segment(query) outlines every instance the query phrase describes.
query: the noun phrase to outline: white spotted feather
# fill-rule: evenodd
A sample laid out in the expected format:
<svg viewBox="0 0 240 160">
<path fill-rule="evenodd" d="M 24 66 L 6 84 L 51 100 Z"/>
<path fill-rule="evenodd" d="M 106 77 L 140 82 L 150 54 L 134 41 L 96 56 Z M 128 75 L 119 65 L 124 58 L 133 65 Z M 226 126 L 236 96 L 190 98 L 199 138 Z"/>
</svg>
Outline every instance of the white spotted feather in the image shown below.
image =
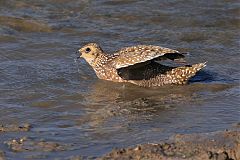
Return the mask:
<svg viewBox="0 0 240 160">
<path fill-rule="evenodd" d="M 158 46 L 148 45 L 139 45 L 137 46 L 124 48 L 114 54 L 115 56 L 118 55 L 112 62 L 114 68 L 115 67 L 117 69 L 126 67 L 151 60 L 164 55 L 167 53 L 180 53 L 176 50 L 175 50 Z"/>
</svg>

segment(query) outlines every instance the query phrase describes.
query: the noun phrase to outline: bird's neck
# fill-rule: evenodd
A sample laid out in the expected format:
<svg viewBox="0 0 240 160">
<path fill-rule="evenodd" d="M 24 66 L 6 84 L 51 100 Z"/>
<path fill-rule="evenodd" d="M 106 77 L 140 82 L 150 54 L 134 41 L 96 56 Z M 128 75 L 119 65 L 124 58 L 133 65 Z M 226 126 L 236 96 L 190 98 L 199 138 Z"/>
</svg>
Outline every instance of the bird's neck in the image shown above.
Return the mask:
<svg viewBox="0 0 240 160">
<path fill-rule="evenodd" d="M 104 79 L 104 78 L 109 71 L 110 70 L 112 70 L 112 66 L 111 68 L 108 63 L 115 57 L 112 55 L 102 53 L 100 54 L 99 54 L 97 58 L 95 60 L 93 65 L 92 66 L 95 72 L 98 77 L 98 78 L 103 79 Z"/>
<path fill-rule="evenodd" d="M 96 58 L 93 64 L 93 67 L 96 68 L 104 66 L 108 61 L 109 60 L 109 56 L 108 55 L 103 53 L 99 53 L 99 54 Z"/>
</svg>

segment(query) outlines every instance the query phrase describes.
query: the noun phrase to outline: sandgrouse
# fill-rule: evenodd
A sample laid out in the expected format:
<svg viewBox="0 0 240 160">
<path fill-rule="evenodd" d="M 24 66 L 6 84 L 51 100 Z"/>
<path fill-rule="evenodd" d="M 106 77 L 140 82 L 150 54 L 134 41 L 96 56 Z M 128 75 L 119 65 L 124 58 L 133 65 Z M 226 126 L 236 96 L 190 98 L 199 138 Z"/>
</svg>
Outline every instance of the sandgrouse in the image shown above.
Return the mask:
<svg viewBox="0 0 240 160">
<path fill-rule="evenodd" d="M 161 61 L 169 59 L 175 61 L 173 60 L 184 59 L 184 54 L 179 52 L 179 51 L 152 45 L 140 45 L 129 47 L 123 48 L 117 52 L 112 54 L 106 54 L 97 43 L 89 43 L 78 50 L 80 57 L 84 58 L 94 70 L 96 74 L 99 79 L 107 80 L 115 82 L 129 82 L 140 86 L 147 87 L 154 87 L 161 86 L 169 84 L 186 84 L 190 78 L 196 74 L 199 70 L 206 66 L 205 63 L 201 63 L 192 65 L 187 65 L 178 67 L 174 67 L 168 66 L 161 64 Z"/>
</svg>

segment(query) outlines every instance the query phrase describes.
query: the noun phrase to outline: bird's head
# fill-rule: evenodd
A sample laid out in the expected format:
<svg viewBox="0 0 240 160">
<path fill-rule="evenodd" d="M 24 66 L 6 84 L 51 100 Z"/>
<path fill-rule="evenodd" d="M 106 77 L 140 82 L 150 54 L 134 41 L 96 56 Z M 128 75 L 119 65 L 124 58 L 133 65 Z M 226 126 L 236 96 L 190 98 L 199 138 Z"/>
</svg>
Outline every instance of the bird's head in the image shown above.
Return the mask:
<svg viewBox="0 0 240 160">
<path fill-rule="evenodd" d="M 103 52 L 99 45 L 95 43 L 89 43 L 78 50 L 79 53 L 81 58 L 83 58 L 92 66 L 94 65 L 97 57 L 102 53 L 103 53 Z"/>
</svg>

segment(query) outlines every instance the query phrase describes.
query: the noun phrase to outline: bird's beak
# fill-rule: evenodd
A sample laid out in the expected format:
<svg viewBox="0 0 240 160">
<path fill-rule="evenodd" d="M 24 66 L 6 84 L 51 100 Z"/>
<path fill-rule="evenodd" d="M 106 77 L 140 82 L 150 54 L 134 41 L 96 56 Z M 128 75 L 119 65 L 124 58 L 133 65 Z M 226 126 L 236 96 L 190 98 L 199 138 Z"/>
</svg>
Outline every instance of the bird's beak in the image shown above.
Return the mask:
<svg viewBox="0 0 240 160">
<path fill-rule="evenodd" d="M 77 56 L 78 54 L 77 58 L 78 60 L 81 56 L 82 57 L 81 51 L 79 50 L 77 50 L 76 53 Z"/>
</svg>

